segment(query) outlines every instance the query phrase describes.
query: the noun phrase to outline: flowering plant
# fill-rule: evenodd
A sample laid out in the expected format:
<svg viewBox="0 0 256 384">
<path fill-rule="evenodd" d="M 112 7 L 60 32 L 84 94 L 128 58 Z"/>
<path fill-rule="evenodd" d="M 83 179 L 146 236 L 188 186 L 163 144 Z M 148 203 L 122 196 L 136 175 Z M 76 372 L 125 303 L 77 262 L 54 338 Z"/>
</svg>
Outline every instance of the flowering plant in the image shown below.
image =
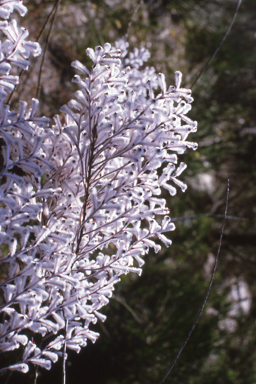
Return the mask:
<svg viewBox="0 0 256 384">
<path fill-rule="evenodd" d="M 175 86 L 167 87 L 164 74 L 156 74 L 154 68 L 142 67 L 149 57 L 149 52 L 142 47 L 128 54 L 128 43 L 124 40 L 117 41 L 114 46 L 107 44 L 86 51 L 92 62 L 92 70 L 88 69 L 78 61 L 71 63 L 82 75 L 76 75 L 73 80 L 80 89 L 75 92 L 75 98 L 60 109 L 65 117 L 55 116 L 53 126 L 47 117 L 35 117 L 39 101 L 32 98 L 30 109 L 22 100 L 18 112 L 11 111 L 5 100 L 20 78 L 10 74 L 13 66 L 28 69 L 30 55 L 38 56 L 41 51 L 39 44 L 27 41 L 28 32 L 13 21 L 0 21 L 0 29 L 7 38 L 1 43 L 0 78 L 0 190 L 1 298 L 0 351 L 5 352 L 22 348 L 21 361 L 0 369 L 27 372 L 31 363 L 49 369 L 68 348 L 79 352 L 89 339 L 95 341 L 99 335 L 89 329 L 89 324 L 106 318 L 99 310 L 107 304 L 121 275 L 133 272 L 140 274 L 144 256 L 152 246 L 157 253 L 162 247 L 156 242 L 157 238 L 167 246 L 172 243 L 164 234 L 175 229 L 169 217 L 165 199 L 160 197 L 162 189 L 167 189 L 172 197 L 177 192 L 173 183 L 185 191 L 186 185 L 177 178 L 186 167 L 183 162 L 176 166 L 178 159 L 176 153 L 182 154 L 187 147 L 196 149 L 197 145 L 186 140 L 189 133 L 196 131 L 197 124 L 186 116 L 191 107 L 191 90 L 181 88 L 181 72 L 175 72 Z M 26 9 L 20 0 L 0 0 L 0 17 L 7 19 L 15 8 L 24 16 Z"/>
</svg>

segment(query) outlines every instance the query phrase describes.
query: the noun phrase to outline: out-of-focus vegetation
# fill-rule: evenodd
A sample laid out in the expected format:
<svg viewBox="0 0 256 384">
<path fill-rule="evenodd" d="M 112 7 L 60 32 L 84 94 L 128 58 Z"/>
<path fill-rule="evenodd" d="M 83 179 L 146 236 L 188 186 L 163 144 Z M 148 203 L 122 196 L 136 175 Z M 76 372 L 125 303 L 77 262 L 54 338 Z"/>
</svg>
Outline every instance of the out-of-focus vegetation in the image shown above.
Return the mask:
<svg viewBox="0 0 256 384">
<path fill-rule="evenodd" d="M 181 159 L 189 165 L 183 176 L 189 187 L 184 195 L 181 191 L 171 202 L 171 217 L 184 219 L 176 220 L 177 230 L 171 234 L 173 245 L 157 254 L 152 253 L 146 257 L 146 263 L 142 277 L 128 276 L 117 287 L 114 298 L 104 310 L 108 317 L 106 322 L 95 327 L 102 335 L 95 345 L 90 345 L 79 355 L 71 353 L 67 366 L 67 382 L 90 384 L 142 384 L 160 382 L 187 335 L 203 301 L 210 278 L 219 238 L 225 203 L 226 179 L 230 178 L 229 216 L 234 217 L 227 220 L 218 268 L 213 287 L 205 310 L 197 328 L 166 383 L 213 384 L 251 384 L 256 382 L 256 306 L 256 228 L 255 224 L 256 202 L 256 66 L 256 0 L 243 0 L 235 23 L 225 43 L 207 71 L 193 88 L 194 103 L 190 117 L 198 121 L 199 129 L 190 139 L 199 143 L 199 151 L 186 153 Z M 174 70 L 182 70 L 184 77 L 184 86 L 189 87 L 220 42 L 234 14 L 237 2 L 233 0 L 146 0 L 134 17 L 128 39 L 131 46 L 145 45 L 152 53 L 151 62 L 158 70 L 166 74 L 169 83 L 173 83 Z M 89 65 L 85 52 L 86 47 L 114 41 L 126 33 L 128 24 L 137 2 L 130 0 L 69 1 L 63 0 L 59 6 L 43 70 L 40 95 L 42 113 L 56 113 L 57 108 L 71 99 L 74 88 L 70 81 L 73 75 L 69 64 L 77 58 Z M 29 13 L 25 20 L 35 40 L 55 1 L 28 1 Z M 28 94 L 36 86 L 39 64 L 35 64 L 30 78 L 22 77 L 27 85 L 13 96 L 12 103 Z M 51 372 L 39 371 L 38 384 L 62 381 L 61 365 L 56 364 Z M 19 375 L 19 383 L 28 383 L 28 377 Z M 9 384 L 18 379 L 14 374 L 9 380 Z M 44 45 L 45 34 L 40 42 Z"/>
</svg>

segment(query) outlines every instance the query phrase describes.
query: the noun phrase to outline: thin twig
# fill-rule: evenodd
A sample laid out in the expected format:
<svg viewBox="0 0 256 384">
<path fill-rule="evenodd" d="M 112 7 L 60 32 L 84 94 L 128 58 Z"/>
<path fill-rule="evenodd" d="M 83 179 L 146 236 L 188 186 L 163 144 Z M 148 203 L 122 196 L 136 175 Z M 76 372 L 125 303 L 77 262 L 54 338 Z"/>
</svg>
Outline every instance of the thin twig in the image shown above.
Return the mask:
<svg viewBox="0 0 256 384">
<path fill-rule="evenodd" d="M 205 214 L 189 215 L 181 217 L 173 218 L 172 219 L 173 222 L 178 221 L 184 221 L 188 219 L 195 219 L 201 217 L 205 217 L 222 218 L 222 219 L 226 216 L 219 214 L 215 214 L 207 213 Z M 229 215 L 228 216 L 227 214 L 226 219 L 227 220 L 244 221 L 248 220 L 246 218 Z"/>
<path fill-rule="evenodd" d="M 140 324 L 142 324 L 142 322 L 140 318 L 139 318 L 135 312 L 127 303 L 124 299 L 119 296 L 113 295 L 112 294 L 112 298 L 125 307 L 130 313 L 136 321 Z"/>
<path fill-rule="evenodd" d="M 129 36 L 130 30 L 132 25 L 135 20 L 135 17 L 138 11 L 142 4 L 144 4 L 144 1 L 142 0 L 140 0 L 133 12 L 132 15 L 132 16 L 128 24 L 126 33 L 124 37 L 125 41 L 127 41 Z"/>
<path fill-rule="evenodd" d="M 62 364 L 63 362 L 62 366 L 63 380 L 63 384 L 66 384 L 66 342 L 68 326 L 68 321 L 65 317 L 65 336 L 63 348 L 63 359 Z"/>
<path fill-rule="evenodd" d="M 44 23 L 44 24 L 36 40 L 38 42 L 40 39 L 44 31 L 49 20 L 54 12 L 55 11 L 56 13 L 56 10 L 60 1 L 61 0 L 57 0 L 48 16 Z"/>
<path fill-rule="evenodd" d="M 222 240 L 224 232 L 224 228 L 226 220 L 228 207 L 229 189 L 229 180 L 227 180 L 226 200 L 224 218 L 221 230 L 217 253 L 216 255 L 215 262 L 210 282 L 204 299 L 203 303 L 197 316 L 190 330 L 186 339 L 181 347 L 179 351 L 166 374 L 160 383 L 161 384 L 163 384 L 166 379 L 171 372 L 174 366 L 181 354 L 183 350 L 190 338 L 194 330 L 200 319 L 208 298 L 213 282 L 215 275 L 216 270 L 219 256 L 221 248 Z"/>
<path fill-rule="evenodd" d="M 207 70 L 210 65 L 212 61 L 215 57 L 219 51 L 221 47 L 225 41 L 234 23 L 239 9 L 242 2 L 242 0 L 238 0 L 237 6 L 233 17 L 228 29 L 222 39 L 219 45 L 212 56 L 211 57 L 205 65 L 199 74 L 194 81 L 191 86 L 191 90 L 193 88 L 195 84 L 196 84 L 203 73 Z"/>
<path fill-rule="evenodd" d="M 20 80 L 19 81 L 19 82 L 15 88 L 13 89 L 8 98 L 6 102 L 6 103 L 8 106 L 10 102 L 13 95 L 15 91 L 17 91 L 18 88 L 20 84 Z M 19 76 L 18 74 L 19 80 L 21 76 L 24 72 L 24 70 L 22 69 L 19 74 Z"/>
<path fill-rule="evenodd" d="M 57 0 L 51 11 L 47 17 L 47 18 L 44 23 L 43 27 L 42 27 L 40 32 L 38 36 L 35 41 L 38 42 L 39 42 L 40 39 L 46 27 L 46 26 L 54 11 L 60 1 L 61 0 Z M 17 92 L 20 86 L 20 80 L 25 71 L 25 70 L 22 69 L 19 74 L 19 82 L 15 88 L 13 90 L 9 96 L 9 97 L 7 100 L 7 104 L 9 104 L 14 93 L 15 92 Z M 25 81 L 26 82 L 28 78 L 28 75 Z M 28 72 L 27 74 L 29 75 Z"/>
<path fill-rule="evenodd" d="M 36 98 L 39 99 L 39 97 L 41 86 L 40 87 L 41 80 L 42 70 L 44 63 L 46 52 L 48 48 L 50 37 L 50 36 L 55 19 L 57 13 L 57 9 L 59 4 L 61 0 L 57 0 L 54 7 L 55 8 L 54 11 L 52 20 L 50 26 L 48 35 L 47 35 L 45 47 L 44 49 L 41 63 L 38 78 L 38 82 L 37 89 Z"/>
<path fill-rule="evenodd" d="M 35 384 L 37 384 L 38 374 L 38 366 L 35 367 L 34 383 Z"/>
</svg>

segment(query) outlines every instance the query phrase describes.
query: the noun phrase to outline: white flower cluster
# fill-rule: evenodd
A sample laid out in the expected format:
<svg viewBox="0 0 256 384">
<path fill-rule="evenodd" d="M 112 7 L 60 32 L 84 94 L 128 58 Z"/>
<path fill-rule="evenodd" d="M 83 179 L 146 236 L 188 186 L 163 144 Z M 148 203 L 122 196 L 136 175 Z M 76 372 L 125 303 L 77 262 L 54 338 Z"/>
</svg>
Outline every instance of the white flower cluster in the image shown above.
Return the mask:
<svg viewBox="0 0 256 384">
<path fill-rule="evenodd" d="M 176 167 L 178 154 L 183 153 L 187 147 L 196 149 L 196 144 L 186 141 L 188 134 L 196 131 L 197 124 L 186 116 L 191 107 L 191 90 L 180 88 L 181 72 L 175 73 L 175 86 L 167 87 L 163 74 L 156 74 L 153 68 L 140 68 L 150 55 L 145 49 L 136 50 L 127 57 L 127 43 L 120 39 L 113 48 L 109 43 L 86 51 L 93 63 L 91 71 L 78 61 L 73 62 L 73 66 L 82 74 L 72 80 L 81 88 L 75 94 L 75 99 L 60 109 L 66 119 L 55 116 L 55 125 L 49 126 L 49 119 L 35 117 L 38 101 L 33 99 L 29 111 L 26 102 L 21 101 L 18 113 L 13 111 L 3 102 L 18 82 L 18 77 L 9 74 L 13 65 L 27 69 L 29 54 L 38 55 L 41 51 L 39 45 L 25 40 L 28 34 L 26 30 L 18 28 L 15 21 L 1 21 L 0 28 L 8 38 L 1 43 L 0 58 L 0 244 L 1 298 L 0 351 L 5 352 L 22 348 L 23 352 L 20 361 L 1 370 L 18 370 L 27 373 L 30 363 L 49 369 L 62 353 L 64 347 L 79 352 L 89 339 L 95 341 L 99 335 L 89 329 L 89 324 L 106 318 L 98 311 L 107 304 L 121 275 L 130 272 L 141 274 L 142 258 L 152 246 L 157 253 L 161 248 L 156 239 L 168 246 L 172 243 L 164 234 L 175 228 L 169 217 L 165 199 L 160 197 L 162 188 L 168 190 L 172 196 L 176 193 L 175 184 L 185 191 L 186 185 L 177 179 L 186 166 L 183 162 Z M 19 0 L 0 0 L 0 17 L 8 18 L 14 7 L 23 15 L 26 10 Z"/>
</svg>

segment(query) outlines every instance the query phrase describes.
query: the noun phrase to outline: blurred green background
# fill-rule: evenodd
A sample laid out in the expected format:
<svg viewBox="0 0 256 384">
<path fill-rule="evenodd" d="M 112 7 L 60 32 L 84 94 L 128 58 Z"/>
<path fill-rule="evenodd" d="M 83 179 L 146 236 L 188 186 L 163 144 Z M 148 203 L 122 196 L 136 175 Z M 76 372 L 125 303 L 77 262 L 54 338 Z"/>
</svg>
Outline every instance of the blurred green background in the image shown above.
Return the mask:
<svg viewBox="0 0 256 384">
<path fill-rule="evenodd" d="M 181 177 L 188 185 L 187 191 L 171 198 L 165 195 L 177 228 L 171 235 L 173 245 L 157 254 L 151 253 L 147 256 L 142 276 L 126 275 L 117 286 L 114 297 L 103 311 L 107 316 L 107 322 L 94 326 L 101 335 L 95 345 L 90 344 L 78 355 L 71 353 L 67 366 L 67 383 L 86 384 L 155 384 L 161 381 L 186 337 L 201 306 L 208 286 L 217 249 L 225 206 L 227 178 L 230 179 L 229 209 L 218 267 L 212 290 L 199 324 L 166 383 L 201 384 L 256 384 L 255 314 L 256 278 L 256 229 L 255 225 L 256 201 L 256 65 L 256 0 L 243 0 L 235 24 L 215 59 L 193 88 L 194 102 L 190 117 L 198 122 L 198 132 L 188 138 L 199 143 L 198 152 L 189 151 L 179 159 L 189 165 Z M 189 88 L 200 71 L 218 46 L 232 19 L 238 2 L 231 0 L 145 0 L 133 18 L 128 40 L 131 47 L 145 45 L 152 54 L 149 64 L 166 74 L 168 84 L 173 84 L 175 69 L 183 72 L 183 86 Z M 86 47 L 112 42 L 125 34 L 137 2 L 132 0 L 63 1 L 59 5 L 43 69 L 40 96 L 42 113 L 52 115 L 71 98 L 74 88 L 70 81 L 73 75 L 70 65 L 76 58 L 89 65 L 85 52 Z M 27 1 L 29 12 L 24 21 L 30 31 L 31 40 L 35 40 L 55 1 Z M 36 85 L 39 63 L 32 65 L 30 77 L 22 76 L 23 85 L 12 99 L 13 106 L 19 98 L 27 98 Z M 38 384 L 62 383 L 61 363 L 57 363 L 49 373 L 40 369 Z M 33 375 L 14 374 L 7 379 L 9 383 L 33 383 Z M 44 47 L 48 26 L 39 43 Z"/>
</svg>

